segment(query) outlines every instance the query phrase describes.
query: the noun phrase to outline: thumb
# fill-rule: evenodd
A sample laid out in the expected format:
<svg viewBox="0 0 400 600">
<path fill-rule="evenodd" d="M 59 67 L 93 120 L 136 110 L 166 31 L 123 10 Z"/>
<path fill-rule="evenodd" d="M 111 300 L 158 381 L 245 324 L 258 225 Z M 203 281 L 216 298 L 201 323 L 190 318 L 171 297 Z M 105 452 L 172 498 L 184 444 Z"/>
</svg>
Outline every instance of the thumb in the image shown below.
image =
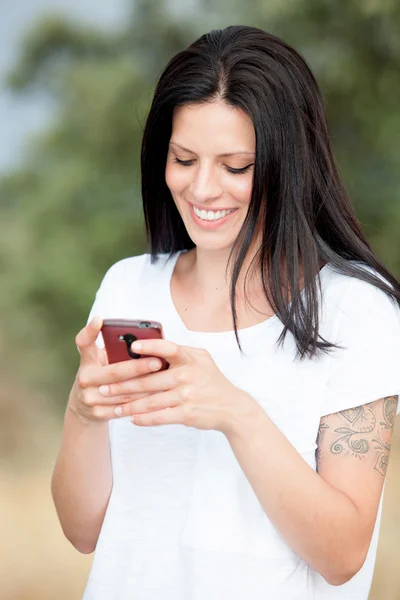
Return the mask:
<svg viewBox="0 0 400 600">
<path fill-rule="evenodd" d="M 92 361 L 97 359 L 99 349 L 96 344 L 96 341 L 103 324 L 103 320 L 100 316 L 96 316 L 76 335 L 75 342 L 79 352 L 83 361 Z"/>
</svg>

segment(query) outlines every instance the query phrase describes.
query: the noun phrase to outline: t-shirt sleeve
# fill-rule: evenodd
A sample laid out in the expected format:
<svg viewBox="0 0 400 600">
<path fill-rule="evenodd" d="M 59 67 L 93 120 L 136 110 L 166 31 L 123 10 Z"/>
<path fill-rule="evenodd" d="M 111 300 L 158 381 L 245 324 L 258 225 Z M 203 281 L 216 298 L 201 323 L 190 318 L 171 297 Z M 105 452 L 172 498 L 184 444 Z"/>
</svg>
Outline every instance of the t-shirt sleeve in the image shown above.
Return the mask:
<svg viewBox="0 0 400 600">
<path fill-rule="evenodd" d="M 123 283 L 124 259 L 112 265 L 105 274 L 95 295 L 95 298 L 87 319 L 88 324 L 94 316 L 99 316 L 103 318 L 109 317 L 115 307 L 116 298 L 121 296 L 121 284 Z M 99 333 L 96 343 L 99 348 L 104 348 L 104 341 L 101 333 Z"/>
<path fill-rule="evenodd" d="M 346 291 L 338 313 L 337 335 L 334 341 L 344 347 L 333 351 L 321 416 L 362 405 L 385 397 L 400 394 L 400 307 L 384 292 L 375 286 L 358 280 L 356 284 L 352 282 Z M 400 411 L 400 407 L 398 402 L 397 415 Z"/>
</svg>

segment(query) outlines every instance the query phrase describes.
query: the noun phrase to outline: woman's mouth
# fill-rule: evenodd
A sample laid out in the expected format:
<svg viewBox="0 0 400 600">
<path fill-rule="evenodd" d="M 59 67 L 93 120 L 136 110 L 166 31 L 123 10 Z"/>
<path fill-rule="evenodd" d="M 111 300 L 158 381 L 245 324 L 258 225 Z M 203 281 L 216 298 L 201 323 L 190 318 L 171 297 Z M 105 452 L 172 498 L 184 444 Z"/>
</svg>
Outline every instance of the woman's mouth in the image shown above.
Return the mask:
<svg viewBox="0 0 400 600">
<path fill-rule="evenodd" d="M 209 210 L 207 211 L 198 209 L 191 204 L 191 212 L 193 219 L 195 223 L 203 228 L 208 229 L 215 229 L 225 224 L 230 218 L 238 209 L 233 209 L 213 211 Z"/>
</svg>

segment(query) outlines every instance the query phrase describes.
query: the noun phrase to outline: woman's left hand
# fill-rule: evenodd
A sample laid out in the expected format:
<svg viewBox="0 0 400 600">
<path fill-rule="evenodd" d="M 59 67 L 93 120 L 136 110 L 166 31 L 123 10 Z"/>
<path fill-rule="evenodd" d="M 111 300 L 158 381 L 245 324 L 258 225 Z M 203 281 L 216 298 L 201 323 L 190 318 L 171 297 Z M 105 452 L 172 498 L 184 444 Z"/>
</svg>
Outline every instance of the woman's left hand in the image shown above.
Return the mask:
<svg viewBox="0 0 400 600">
<path fill-rule="evenodd" d="M 170 365 L 169 369 L 149 374 L 124 382 L 119 382 L 100 388 L 100 392 L 107 398 L 115 396 L 123 396 L 126 401 L 116 407 L 115 412 L 120 417 L 132 416 L 132 420 L 136 425 L 149 426 L 168 424 L 180 424 L 206 430 L 215 429 L 227 434 L 234 430 L 237 423 L 254 409 L 256 403 L 247 393 L 233 385 L 221 372 L 207 350 L 178 345 L 165 339 L 149 339 L 133 343 L 130 348 L 137 353 L 166 359 Z M 143 397 L 138 399 L 138 394 L 143 393 Z M 135 394 L 134 400 L 128 395 Z"/>
</svg>

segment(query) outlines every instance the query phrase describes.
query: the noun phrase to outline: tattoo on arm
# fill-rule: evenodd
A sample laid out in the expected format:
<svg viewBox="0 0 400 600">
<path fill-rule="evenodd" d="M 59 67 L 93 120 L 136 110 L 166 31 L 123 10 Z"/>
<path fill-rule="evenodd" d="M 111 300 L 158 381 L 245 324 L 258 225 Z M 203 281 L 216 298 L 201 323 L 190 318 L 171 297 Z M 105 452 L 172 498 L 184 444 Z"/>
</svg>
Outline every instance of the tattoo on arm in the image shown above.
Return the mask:
<svg viewBox="0 0 400 600">
<path fill-rule="evenodd" d="M 395 423 L 397 403 L 398 401 L 398 396 L 392 396 L 384 398 L 383 408 L 383 412 L 384 422 L 379 423 L 386 429 L 391 429 Z"/>
<path fill-rule="evenodd" d="M 395 421 L 398 396 L 389 396 L 377 405 L 376 401 L 337 413 L 342 421 L 342 425 L 333 430 L 335 434 L 339 434 L 329 447 L 329 454 L 334 455 L 352 455 L 362 461 L 369 451 L 376 450 L 376 460 L 374 456 L 374 469 L 384 477 L 386 473 L 391 445 L 381 438 L 381 434 L 392 430 Z M 330 428 L 329 415 L 321 420 L 317 438 L 317 445 L 316 456 L 318 473 L 318 462 L 321 457 L 321 443 L 326 432 Z"/>
<path fill-rule="evenodd" d="M 315 452 L 316 462 L 316 471 L 318 474 L 318 465 L 321 455 L 321 446 L 325 431 L 329 428 L 329 424 L 321 420 L 317 436 L 317 440 L 316 441 L 317 447 Z"/>
</svg>

